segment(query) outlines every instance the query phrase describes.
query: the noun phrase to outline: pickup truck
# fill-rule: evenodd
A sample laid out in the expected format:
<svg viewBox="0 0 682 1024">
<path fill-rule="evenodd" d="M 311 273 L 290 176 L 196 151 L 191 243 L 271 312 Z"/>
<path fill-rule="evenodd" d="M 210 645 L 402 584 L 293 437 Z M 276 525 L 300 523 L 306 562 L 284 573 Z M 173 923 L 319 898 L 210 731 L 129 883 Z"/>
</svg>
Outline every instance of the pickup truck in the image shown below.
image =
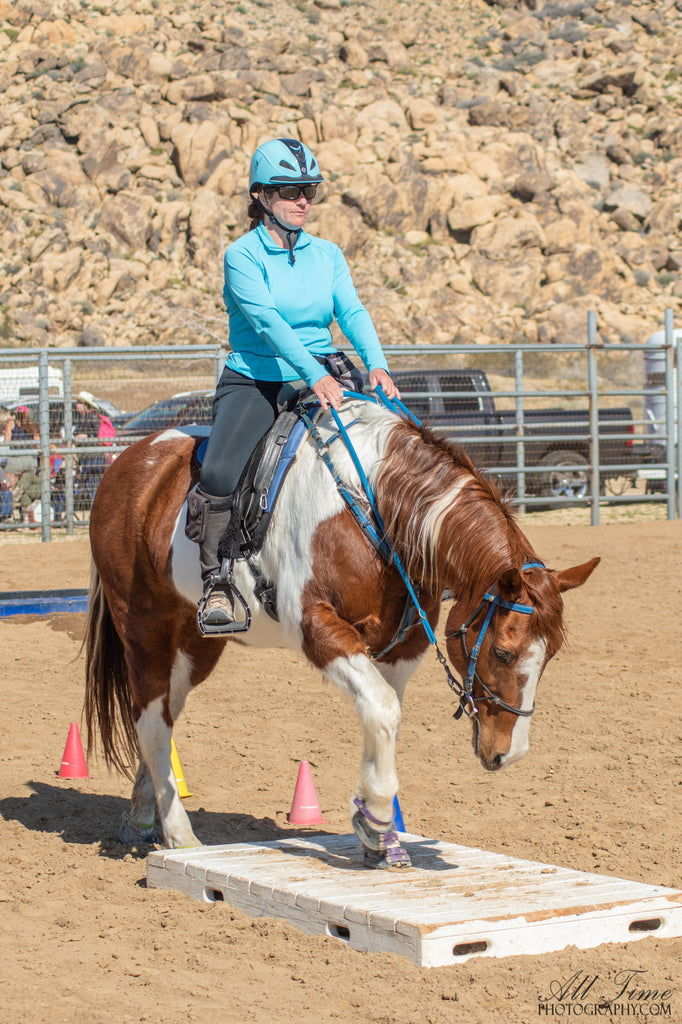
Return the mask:
<svg viewBox="0 0 682 1024">
<path fill-rule="evenodd" d="M 517 449 L 519 437 L 515 410 L 498 408 L 486 374 L 480 369 L 449 369 L 445 370 L 399 371 L 392 374 L 401 392 L 404 404 L 419 419 L 437 433 L 461 444 L 478 467 L 489 472 L 503 488 L 517 490 Z M 590 493 L 590 417 L 587 409 L 523 409 L 523 468 L 530 470 L 525 477 L 525 495 L 580 499 Z M 600 489 L 612 481 L 635 482 L 636 472 L 628 468 L 636 462 L 633 415 L 629 407 L 599 409 Z"/>
<path fill-rule="evenodd" d="M 514 411 L 498 409 L 485 371 L 475 369 L 439 369 L 392 372 L 406 405 L 414 415 L 440 435 L 460 442 L 477 465 L 491 474 L 505 490 L 518 490 L 517 461 L 517 425 Z M 545 496 L 580 500 L 590 492 L 590 427 L 588 410 L 554 409 L 524 411 L 523 465 L 528 471 L 525 478 L 525 494 L 530 497 Z M 117 427 L 118 439 L 123 443 L 165 427 L 192 423 L 210 424 L 213 391 L 184 393 L 154 404 Z M 635 480 L 635 471 L 628 468 L 635 463 L 633 415 L 629 407 L 599 410 L 601 482 Z"/>
</svg>

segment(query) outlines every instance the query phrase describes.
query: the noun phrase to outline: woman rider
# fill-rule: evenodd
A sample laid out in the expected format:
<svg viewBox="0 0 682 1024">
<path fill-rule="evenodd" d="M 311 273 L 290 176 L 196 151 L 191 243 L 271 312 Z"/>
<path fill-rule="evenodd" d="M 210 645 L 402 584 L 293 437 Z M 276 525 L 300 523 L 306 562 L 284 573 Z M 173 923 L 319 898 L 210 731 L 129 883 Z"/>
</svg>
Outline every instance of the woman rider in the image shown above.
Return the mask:
<svg viewBox="0 0 682 1024">
<path fill-rule="evenodd" d="M 230 355 L 216 389 L 213 410 L 213 425 L 202 466 L 199 485 L 189 498 L 188 535 L 199 541 L 204 596 L 200 604 L 199 621 L 214 633 L 234 622 L 233 602 L 218 559 L 218 545 L 231 516 L 233 496 L 249 455 L 276 418 L 280 391 L 292 391 L 287 382 L 302 380 L 313 390 L 323 409 L 340 407 L 344 390 L 323 360 L 334 352 L 329 328 L 334 319 L 367 366 L 371 388 L 381 386 L 389 398 L 400 396 L 391 378 L 372 320 L 359 299 L 342 251 L 334 244 L 303 231 L 318 185 L 324 181 L 312 151 L 295 139 L 274 139 L 260 146 L 253 155 L 249 179 L 251 229 L 227 248 L 224 261 L 224 299 L 229 318 Z"/>
</svg>

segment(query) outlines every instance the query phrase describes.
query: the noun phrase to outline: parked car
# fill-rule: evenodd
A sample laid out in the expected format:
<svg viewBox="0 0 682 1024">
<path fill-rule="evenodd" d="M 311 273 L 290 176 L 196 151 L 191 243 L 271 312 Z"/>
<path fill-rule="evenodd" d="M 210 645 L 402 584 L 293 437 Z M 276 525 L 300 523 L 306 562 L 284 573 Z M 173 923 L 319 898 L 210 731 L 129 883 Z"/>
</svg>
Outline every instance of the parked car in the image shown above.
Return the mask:
<svg viewBox="0 0 682 1024">
<path fill-rule="evenodd" d="M 162 429 L 193 424 L 210 425 L 212 420 L 213 391 L 195 391 L 182 393 L 152 404 L 121 423 L 117 429 L 118 436 L 122 441 L 131 440 L 154 433 Z"/>
</svg>

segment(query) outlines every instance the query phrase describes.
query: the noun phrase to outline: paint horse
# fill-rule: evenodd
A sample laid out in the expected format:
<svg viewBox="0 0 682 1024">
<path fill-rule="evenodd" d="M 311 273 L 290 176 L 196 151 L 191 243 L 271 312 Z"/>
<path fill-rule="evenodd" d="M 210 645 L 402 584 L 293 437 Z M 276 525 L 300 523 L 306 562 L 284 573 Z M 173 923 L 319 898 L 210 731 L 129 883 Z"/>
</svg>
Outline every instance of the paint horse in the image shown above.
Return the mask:
<svg viewBox="0 0 682 1024">
<path fill-rule="evenodd" d="M 515 763 L 526 753 L 536 690 L 545 665 L 563 644 L 562 593 L 585 582 L 600 559 L 561 571 L 545 569 L 516 523 L 510 507 L 459 447 L 369 400 L 346 400 L 337 418 L 351 443 L 352 453 L 340 439 L 337 423 L 328 412 L 317 421 L 318 444 L 308 432 L 284 481 L 259 555 L 235 563 L 234 580 L 252 612 L 251 628 L 238 636 L 241 644 L 293 647 L 355 703 L 364 741 L 359 775 L 349 809 L 367 866 L 398 869 L 411 863 L 394 827 L 394 798 L 398 789 L 395 750 L 404 690 L 434 635 L 444 594 L 453 602 L 446 621 L 447 655 L 460 680 L 456 680 L 438 647 L 438 655 L 472 724 L 474 752 L 490 772 Z M 195 615 L 201 589 L 198 547 L 185 537 L 186 497 L 199 478 L 197 454 L 201 439 L 185 429 L 160 432 L 131 445 L 105 472 L 92 506 L 90 532 L 93 565 L 86 639 L 86 713 L 90 746 L 99 732 L 106 762 L 130 776 L 137 761 L 130 812 L 124 816 L 120 837 L 129 842 L 153 842 L 156 808 L 168 848 L 199 845 L 180 800 L 170 760 L 172 731 L 190 691 L 207 677 L 232 639 L 200 636 Z M 395 558 L 383 558 L 341 494 L 355 494 L 355 505 L 369 508 L 358 465 L 363 466 L 376 514 Z M 276 622 L 256 597 L 256 578 L 276 586 Z"/>
</svg>

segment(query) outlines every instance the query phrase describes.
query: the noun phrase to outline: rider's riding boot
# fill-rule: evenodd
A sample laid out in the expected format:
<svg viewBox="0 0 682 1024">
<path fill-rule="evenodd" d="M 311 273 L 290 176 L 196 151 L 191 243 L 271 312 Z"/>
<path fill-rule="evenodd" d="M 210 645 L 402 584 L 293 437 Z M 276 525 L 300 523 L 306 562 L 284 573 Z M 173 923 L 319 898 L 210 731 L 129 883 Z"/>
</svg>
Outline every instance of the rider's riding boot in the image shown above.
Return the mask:
<svg viewBox="0 0 682 1024">
<path fill-rule="evenodd" d="M 186 533 L 189 538 L 199 543 L 201 572 L 204 589 L 198 612 L 200 623 L 217 631 L 223 626 L 228 626 L 234 622 L 234 606 L 227 572 L 222 572 L 224 564 L 218 554 L 218 547 L 231 519 L 234 496 L 218 497 L 207 495 L 198 488 L 188 496 L 188 508 Z"/>
</svg>

